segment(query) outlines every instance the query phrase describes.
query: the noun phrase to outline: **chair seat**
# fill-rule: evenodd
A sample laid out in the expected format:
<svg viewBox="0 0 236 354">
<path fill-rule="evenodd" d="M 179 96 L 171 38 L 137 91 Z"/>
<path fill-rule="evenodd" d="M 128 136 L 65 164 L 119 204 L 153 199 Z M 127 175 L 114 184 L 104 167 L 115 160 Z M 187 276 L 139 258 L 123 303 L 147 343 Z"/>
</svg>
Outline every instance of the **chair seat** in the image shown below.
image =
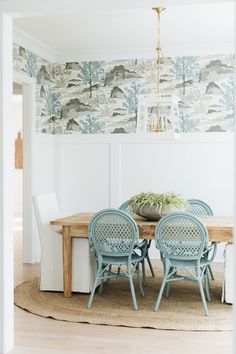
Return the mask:
<svg viewBox="0 0 236 354">
<path fill-rule="evenodd" d="M 103 263 L 110 264 L 127 264 L 128 262 L 128 257 L 126 256 L 103 256 Z M 143 257 L 136 254 L 133 254 L 131 257 L 131 261 L 132 263 L 135 262 L 142 261 Z"/>
<path fill-rule="evenodd" d="M 171 267 L 182 268 L 194 268 L 196 264 L 194 260 L 182 260 L 170 259 L 171 265 Z M 203 267 L 210 263 L 209 262 L 209 261 L 204 258 L 201 258 L 200 261 L 200 267 Z"/>
</svg>

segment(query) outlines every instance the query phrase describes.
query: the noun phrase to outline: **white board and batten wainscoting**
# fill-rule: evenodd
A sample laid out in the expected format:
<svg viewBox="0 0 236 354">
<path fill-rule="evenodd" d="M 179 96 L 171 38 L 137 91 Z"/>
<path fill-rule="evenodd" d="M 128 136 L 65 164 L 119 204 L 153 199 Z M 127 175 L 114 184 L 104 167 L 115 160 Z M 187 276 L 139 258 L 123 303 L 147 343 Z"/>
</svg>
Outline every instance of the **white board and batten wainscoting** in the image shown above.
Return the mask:
<svg viewBox="0 0 236 354">
<path fill-rule="evenodd" d="M 84 211 L 97 211 L 102 208 L 117 207 L 124 201 L 136 194 L 143 191 L 150 191 L 161 192 L 174 191 L 180 193 L 186 198 L 197 198 L 205 200 L 212 208 L 215 215 L 233 215 L 233 181 L 234 169 L 233 156 L 234 152 L 233 133 L 225 133 L 184 134 L 179 140 L 166 140 L 153 134 L 141 135 L 71 135 L 55 136 L 36 133 L 36 140 L 37 170 L 35 174 L 36 178 L 36 189 L 38 193 L 46 192 L 54 190 L 58 197 L 61 206 L 62 214 L 67 215 Z M 219 247 L 216 261 L 223 261 L 223 247 Z M 153 246 L 151 257 L 158 257 L 158 253 Z M 38 258 L 41 251 L 37 250 Z"/>
</svg>

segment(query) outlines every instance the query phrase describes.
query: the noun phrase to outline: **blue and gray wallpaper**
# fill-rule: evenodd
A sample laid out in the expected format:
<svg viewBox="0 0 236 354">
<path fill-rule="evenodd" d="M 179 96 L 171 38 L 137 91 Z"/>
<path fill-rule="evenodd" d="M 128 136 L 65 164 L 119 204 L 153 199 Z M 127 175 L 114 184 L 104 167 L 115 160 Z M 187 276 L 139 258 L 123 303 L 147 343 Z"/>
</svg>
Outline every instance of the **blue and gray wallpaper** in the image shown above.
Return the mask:
<svg viewBox="0 0 236 354">
<path fill-rule="evenodd" d="M 138 101 L 143 94 L 156 94 L 156 67 L 154 59 L 141 59 L 102 61 L 76 62 L 61 64 L 51 64 L 28 50 L 15 44 L 13 49 L 14 69 L 36 79 L 37 84 L 36 101 L 36 128 L 37 132 L 56 134 L 92 134 L 135 133 L 138 114 Z M 177 57 L 163 59 L 161 65 L 160 91 L 171 93 L 178 97 L 179 116 L 181 132 L 218 132 L 233 131 L 234 127 L 234 57 L 231 53 L 222 55 Z"/>
</svg>

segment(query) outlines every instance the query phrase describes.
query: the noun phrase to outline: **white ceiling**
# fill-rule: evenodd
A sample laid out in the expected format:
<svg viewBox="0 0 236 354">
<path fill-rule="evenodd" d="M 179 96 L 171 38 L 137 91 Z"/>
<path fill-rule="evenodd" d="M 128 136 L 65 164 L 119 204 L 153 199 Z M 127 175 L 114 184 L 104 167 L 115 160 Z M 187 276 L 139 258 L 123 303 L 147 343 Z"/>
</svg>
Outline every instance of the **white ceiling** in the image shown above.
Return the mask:
<svg viewBox="0 0 236 354">
<path fill-rule="evenodd" d="M 85 8 L 72 14 L 64 14 L 36 17 L 18 18 L 14 19 L 14 26 L 50 48 L 57 53 L 57 60 L 63 61 L 70 60 L 109 58 L 140 57 L 153 56 L 156 44 L 157 34 L 157 19 L 150 6 L 145 6 L 143 1 L 139 0 L 133 9 L 116 6 L 116 8 L 101 8 L 91 12 L 91 7 Z M 167 7 L 161 18 L 161 41 L 165 55 L 178 55 L 179 50 L 181 55 L 190 53 L 200 54 L 205 51 L 222 52 L 234 48 L 234 2 L 221 2 L 219 3 L 210 3 Z M 116 0 L 113 4 L 120 2 Z M 144 8 L 140 7 L 142 2 Z M 123 1 L 119 3 L 124 5 Z"/>
</svg>

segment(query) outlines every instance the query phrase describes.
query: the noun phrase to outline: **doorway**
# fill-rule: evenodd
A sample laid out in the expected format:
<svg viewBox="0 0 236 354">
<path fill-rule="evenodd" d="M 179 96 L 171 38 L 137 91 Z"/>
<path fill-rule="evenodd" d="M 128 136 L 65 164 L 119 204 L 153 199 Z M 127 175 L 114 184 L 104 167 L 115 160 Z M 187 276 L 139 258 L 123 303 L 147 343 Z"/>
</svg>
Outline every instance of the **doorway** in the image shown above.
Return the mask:
<svg viewBox="0 0 236 354">
<path fill-rule="evenodd" d="M 23 222 L 23 138 L 22 134 L 23 126 L 23 87 L 20 83 L 13 82 L 13 95 L 12 99 L 13 109 L 13 127 L 14 143 L 15 141 L 13 152 L 14 150 L 14 184 L 13 217 L 14 239 L 14 250 L 22 249 Z M 22 263 L 22 259 L 16 261 L 18 261 Z"/>
<path fill-rule="evenodd" d="M 14 127 L 15 147 L 15 171 L 14 175 L 15 181 L 15 189 L 14 200 L 15 204 L 14 211 L 14 227 L 20 229 L 21 227 L 22 237 L 22 259 L 23 263 L 35 263 L 37 259 L 35 252 L 36 236 L 36 228 L 34 224 L 32 201 L 32 196 L 34 193 L 34 150 L 34 126 L 35 108 L 34 104 L 35 100 L 35 80 L 17 72 L 14 72 L 13 77 L 13 97 L 16 96 L 15 101 L 15 107 L 13 102 L 13 112 L 15 108 L 16 120 Z M 14 90 L 18 94 L 14 94 Z"/>
</svg>

